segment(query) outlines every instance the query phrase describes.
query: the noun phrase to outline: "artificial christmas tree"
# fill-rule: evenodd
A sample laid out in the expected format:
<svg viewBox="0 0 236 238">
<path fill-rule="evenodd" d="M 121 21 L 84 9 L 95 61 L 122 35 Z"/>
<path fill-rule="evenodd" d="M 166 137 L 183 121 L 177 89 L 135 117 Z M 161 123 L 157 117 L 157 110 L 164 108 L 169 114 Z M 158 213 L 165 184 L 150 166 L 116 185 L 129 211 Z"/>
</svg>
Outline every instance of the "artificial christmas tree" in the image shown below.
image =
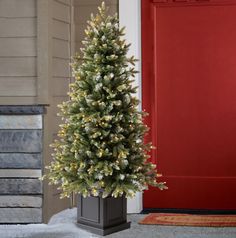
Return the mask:
<svg viewBox="0 0 236 238">
<path fill-rule="evenodd" d="M 53 145 L 55 152 L 53 156 L 54 160 L 49 167 L 49 172 L 48 176 L 52 184 L 57 184 L 62 191 L 62 196 L 70 196 L 72 192 L 80 194 L 78 217 L 83 227 L 87 227 L 86 219 L 95 224 L 93 231 L 100 234 L 105 234 L 129 227 L 126 222 L 126 202 L 125 197 L 133 197 L 137 191 L 141 191 L 149 185 L 156 186 L 161 189 L 165 188 L 165 184 L 157 182 L 158 175 L 154 165 L 147 161 L 151 145 L 143 143 L 143 138 L 148 129 L 142 120 L 144 113 L 138 111 L 137 106 L 140 102 L 132 94 L 136 93 L 136 88 L 132 86 L 132 77 L 137 73 L 134 68 L 135 61 L 134 57 L 127 57 L 129 46 L 122 38 L 125 29 L 119 29 L 119 21 L 117 16 L 106 16 L 106 8 L 104 2 L 95 17 L 92 15 L 85 32 L 86 36 L 83 42 L 84 48 L 81 49 L 81 56 L 75 56 L 72 66 L 75 81 L 70 85 L 69 100 L 60 105 L 61 112 L 64 122 L 58 134 L 59 138 Z M 92 208 L 95 200 L 104 208 L 110 206 L 115 197 L 122 208 L 121 218 L 113 216 L 118 222 L 109 223 L 109 218 L 96 226 L 97 221 L 101 219 L 101 214 L 106 210 L 100 211 L 92 218 L 87 217 L 83 220 L 82 213 L 88 215 L 90 207 L 96 214 L 96 208 Z M 110 229 L 111 225 L 118 229 Z M 86 197 L 90 197 L 86 200 L 82 200 Z M 83 203 L 86 207 L 81 207 Z"/>
</svg>

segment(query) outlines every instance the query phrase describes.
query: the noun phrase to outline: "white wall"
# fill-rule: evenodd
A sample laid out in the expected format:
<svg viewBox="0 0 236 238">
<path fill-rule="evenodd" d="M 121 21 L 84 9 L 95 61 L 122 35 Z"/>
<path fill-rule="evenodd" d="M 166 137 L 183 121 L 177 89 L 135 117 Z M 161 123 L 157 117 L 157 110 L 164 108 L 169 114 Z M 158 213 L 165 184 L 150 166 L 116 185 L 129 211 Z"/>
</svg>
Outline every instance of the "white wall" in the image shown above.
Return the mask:
<svg viewBox="0 0 236 238">
<path fill-rule="evenodd" d="M 134 55 L 140 61 L 136 63 L 136 69 L 140 72 L 141 72 L 141 0 L 119 0 L 119 13 L 120 25 L 121 27 L 125 26 L 126 28 L 125 34 L 125 38 L 127 42 L 132 44 L 129 51 L 129 55 Z M 128 199 L 128 213 L 137 213 L 141 212 L 142 208 L 142 193 L 137 193 L 135 198 L 133 199 Z M 137 96 L 140 100 L 141 101 L 142 92 L 141 73 L 136 75 L 134 85 L 139 87 L 137 94 Z M 140 103 L 139 108 L 141 111 L 141 105 Z"/>
</svg>

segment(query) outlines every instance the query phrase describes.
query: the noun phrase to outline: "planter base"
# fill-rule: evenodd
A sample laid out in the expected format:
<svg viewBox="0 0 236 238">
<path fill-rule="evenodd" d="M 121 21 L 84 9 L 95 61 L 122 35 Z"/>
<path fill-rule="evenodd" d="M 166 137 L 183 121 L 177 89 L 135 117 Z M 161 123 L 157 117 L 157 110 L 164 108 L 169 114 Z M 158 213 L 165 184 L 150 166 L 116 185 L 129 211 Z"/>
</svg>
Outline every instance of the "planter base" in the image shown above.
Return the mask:
<svg viewBox="0 0 236 238">
<path fill-rule="evenodd" d="M 77 223 L 77 225 L 78 227 L 91 232 L 95 234 L 104 236 L 115 232 L 121 231 L 127 229 L 131 228 L 130 227 L 131 222 L 128 222 L 118 225 L 106 228 L 98 228 L 87 225 Z"/>
<path fill-rule="evenodd" d="M 91 196 L 92 197 L 83 198 L 80 194 L 78 197 L 78 215 L 77 217 L 78 227 L 88 230 L 93 233 L 100 235 L 106 235 L 126 229 L 130 228 L 130 222 L 127 222 L 127 201 L 125 197 L 117 197 L 119 198 L 109 197 L 103 198 L 100 196 L 95 197 Z"/>
</svg>

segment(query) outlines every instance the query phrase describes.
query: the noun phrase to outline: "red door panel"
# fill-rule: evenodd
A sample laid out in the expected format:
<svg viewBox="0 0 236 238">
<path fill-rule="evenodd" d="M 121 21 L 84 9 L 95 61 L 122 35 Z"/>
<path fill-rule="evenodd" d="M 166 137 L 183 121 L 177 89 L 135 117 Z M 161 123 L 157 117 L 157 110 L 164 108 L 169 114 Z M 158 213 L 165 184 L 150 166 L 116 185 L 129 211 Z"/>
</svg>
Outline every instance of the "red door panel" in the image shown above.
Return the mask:
<svg viewBox="0 0 236 238">
<path fill-rule="evenodd" d="M 216 4 L 198 4 L 190 0 L 194 4 L 175 3 L 171 1 L 159 4 L 157 0 L 142 0 L 142 39 L 143 61 L 143 108 L 151 113 L 147 122 L 151 128 L 150 138 L 158 149 L 152 153 L 152 162 L 157 162 L 158 170 L 164 174 L 163 180 L 167 181 L 169 189 L 161 192 L 154 188 L 150 188 L 144 195 L 144 208 L 169 208 L 192 209 L 236 209 L 236 62 L 236 7 L 231 1 L 216 1 Z M 221 4 L 225 2 L 229 5 Z"/>
</svg>

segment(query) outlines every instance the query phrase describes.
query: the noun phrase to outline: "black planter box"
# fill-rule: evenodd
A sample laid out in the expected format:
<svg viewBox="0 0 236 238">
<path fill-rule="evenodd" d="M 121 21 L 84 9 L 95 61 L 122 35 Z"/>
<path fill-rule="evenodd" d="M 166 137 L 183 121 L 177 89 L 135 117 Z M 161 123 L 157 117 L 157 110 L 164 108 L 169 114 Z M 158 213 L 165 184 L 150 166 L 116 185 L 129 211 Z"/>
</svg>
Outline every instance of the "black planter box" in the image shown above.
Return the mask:
<svg viewBox="0 0 236 238">
<path fill-rule="evenodd" d="M 78 201 L 78 211 L 77 218 L 78 226 L 91 232 L 100 235 L 106 235 L 126 229 L 130 228 L 130 222 L 127 222 L 127 200 L 124 196 L 116 198 L 112 197 L 102 198 L 101 196 L 95 197 L 90 197 L 84 198 L 79 194 Z"/>
</svg>

